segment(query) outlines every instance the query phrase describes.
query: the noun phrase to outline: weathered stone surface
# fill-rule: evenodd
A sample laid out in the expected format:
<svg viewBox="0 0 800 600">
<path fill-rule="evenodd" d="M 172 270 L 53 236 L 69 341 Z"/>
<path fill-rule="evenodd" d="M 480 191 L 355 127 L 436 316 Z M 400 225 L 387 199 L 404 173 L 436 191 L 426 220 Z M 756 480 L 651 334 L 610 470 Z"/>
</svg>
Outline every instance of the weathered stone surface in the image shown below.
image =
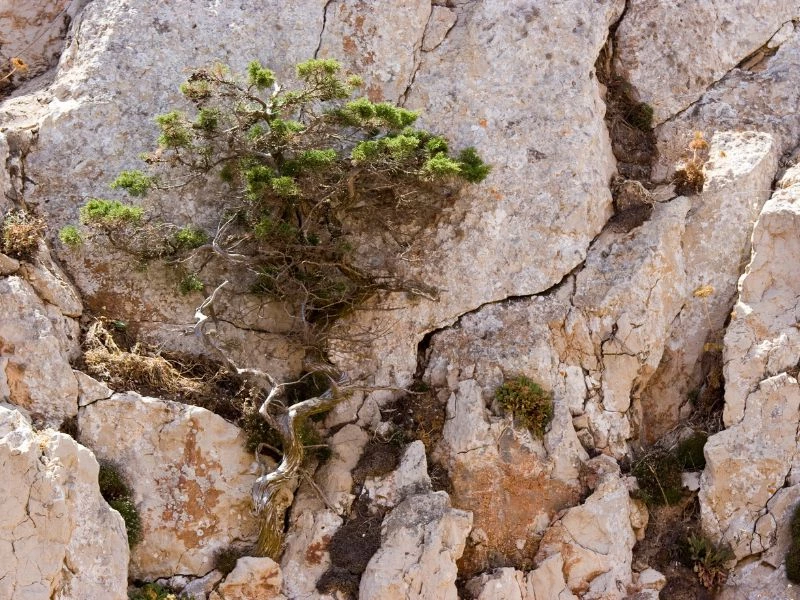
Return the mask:
<svg viewBox="0 0 800 600">
<path fill-rule="evenodd" d="M 235 568 L 216 589 L 209 595 L 209 600 L 281 600 L 286 600 L 286 596 L 281 593 L 282 579 L 280 567 L 276 562 L 269 558 L 244 557 L 238 560 Z"/>
<path fill-rule="evenodd" d="M 774 599 L 789 600 L 800 600 L 800 590 L 797 585 L 788 581 L 784 567 L 775 568 L 759 561 L 754 561 L 743 565 L 732 572 L 729 576 L 725 586 L 721 589 L 717 597 L 718 600 L 770 600 Z"/>
<path fill-rule="evenodd" d="M 402 98 L 414 76 L 424 32 L 432 11 L 431 3 L 426 0 L 411 0 L 402 3 L 379 2 L 368 5 L 350 0 L 334 0 L 325 6 L 325 24 L 320 40 L 318 57 L 332 57 L 342 60 L 355 72 L 368 74 L 365 92 L 374 101 L 388 100 L 396 102 Z M 393 23 L 387 28 L 386 23 Z"/>
<path fill-rule="evenodd" d="M 25 408 L 37 422 L 42 422 L 57 428 L 65 418 L 75 416 L 78 408 L 78 385 L 69 362 L 69 355 L 78 350 L 78 338 L 68 339 L 57 320 L 65 318 L 56 310 L 52 311 L 39 299 L 31 285 L 16 275 L 0 279 L 0 376 L 0 399 Z"/>
<path fill-rule="evenodd" d="M 393 507 L 407 496 L 431 491 L 431 481 L 427 471 L 427 465 L 425 447 L 422 441 L 418 440 L 409 445 L 404 452 L 397 469 L 382 477 L 368 477 L 364 484 L 364 492 L 369 497 L 370 501 L 378 506 Z"/>
<path fill-rule="evenodd" d="M 779 156 L 792 150 L 800 137 L 800 116 L 797 111 L 797 90 L 800 83 L 800 32 L 795 31 L 778 49 L 774 56 L 765 60 L 758 70 L 735 69 L 700 98 L 691 109 L 683 112 L 656 129 L 658 152 L 653 166 L 652 175 L 654 180 L 667 180 L 672 176 L 676 165 L 687 152 L 687 144 L 691 141 L 694 131 L 704 132 L 707 139 L 711 139 L 715 133 L 727 131 L 754 131 L 772 135 Z"/>
<path fill-rule="evenodd" d="M 250 495 L 257 471 L 252 456 L 245 451 L 243 435 L 239 429 L 205 409 L 128 393 L 118 394 L 80 409 L 79 418 L 80 439 L 101 459 L 115 464 L 127 479 L 133 491 L 133 498 L 142 520 L 142 541 L 134 548 L 131 558 L 131 576 L 140 579 L 167 577 L 176 573 L 202 575 L 212 570 L 214 554 L 235 542 L 253 543 L 257 530 L 257 522 L 252 513 Z"/>
<path fill-rule="evenodd" d="M 772 197 L 764 206 L 753 232 L 753 254 L 739 285 L 739 297 L 733 312 L 733 317 L 725 336 L 725 397 L 724 422 L 728 427 L 737 423 L 744 417 L 747 397 L 763 379 L 793 368 L 800 360 L 800 332 L 797 328 L 798 310 L 797 296 L 800 292 L 800 281 L 792 261 L 785 258 L 800 253 L 800 241 L 795 234 L 800 224 L 800 167 L 793 167 L 786 172 Z"/>
<path fill-rule="evenodd" d="M 625 587 L 632 582 L 631 568 L 632 550 L 637 540 L 631 522 L 631 513 L 636 509 L 632 507 L 625 481 L 615 474 L 610 474 L 583 504 L 571 508 L 547 530 L 542 540 L 536 559 L 540 562 L 555 555 L 560 555 L 564 561 L 563 572 L 568 588 L 581 598 L 610 600 L 625 598 Z"/>
<path fill-rule="evenodd" d="M 639 94 L 640 100 L 653 106 L 655 123 L 663 121 L 695 102 L 707 88 L 744 59 L 764 45 L 791 20 L 800 16 L 800 7 L 795 0 L 771 0 L 754 5 L 746 0 L 726 0 L 719 2 L 685 4 L 676 0 L 633 0 L 629 4 L 615 35 L 616 66 L 618 74 L 631 83 Z"/>
<path fill-rule="evenodd" d="M 523 594 L 524 581 L 522 573 L 512 568 L 502 568 L 470 580 L 467 585 L 467 589 L 474 600 L 524 600 L 528 596 Z"/>
<path fill-rule="evenodd" d="M 689 394 L 703 383 L 703 359 L 709 361 L 720 353 L 724 325 L 735 300 L 736 284 L 744 259 L 749 253 L 752 225 L 768 196 L 777 166 L 778 148 L 772 135 L 755 132 L 736 132 L 720 131 L 710 138 L 710 158 L 705 167 L 706 181 L 703 193 L 692 197 L 681 246 L 683 252 L 686 285 L 681 309 L 670 324 L 670 333 L 657 371 L 641 395 L 642 435 L 646 443 L 652 443 L 672 427 L 692 407 L 687 401 Z M 671 278 L 675 276 L 666 269 L 663 276 Z"/>
<path fill-rule="evenodd" d="M 6 61 L 12 57 L 19 57 L 26 63 L 28 70 L 12 76 L 14 82 L 24 81 L 53 67 L 57 63 L 65 43 L 64 38 L 71 21 L 77 16 L 87 0 L 68 1 L 64 0 L 45 0 L 33 4 L 24 0 L 8 0 L 0 10 L 0 30 L 3 34 L 2 74 L 6 72 Z"/>
<path fill-rule="evenodd" d="M 458 596 L 455 585 L 457 571 L 456 562 L 463 552 L 466 538 L 472 526 L 471 513 L 451 508 L 449 498 L 445 492 L 432 492 L 428 494 L 410 496 L 393 509 L 384 519 L 381 532 L 381 546 L 369 562 L 361 580 L 359 592 L 359 600 L 406 600 L 434 598 L 445 600 L 456 600 Z"/>
<path fill-rule="evenodd" d="M 416 345 L 426 332 L 452 322 L 455 317 L 486 303 L 508 297 L 542 292 L 557 283 L 586 256 L 588 246 L 612 212 L 608 184 L 614 169 L 597 83 L 592 74 L 594 61 L 607 35 L 607 27 L 621 13 L 623 2 L 590 3 L 584 0 L 534 5 L 528 1 L 469 3 L 454 7 L 458 19 L 442 43 L 430 52 L 422 52 L 419 67 L 404 105 L 424 111 L 422 125 L 451 136 L 455 148 L 473 145 L 493 160 L 493 171 L 484 184 L 465 193 L 437 230 L 421 237 L 403 265 L 409 278 L 416 278 L 440 290 L 439 303 L 422 300 L 402 311 L 377 311 L 367 323 L 367 314 L 359 314 L 357 328 L 392 333 L 375 341 L 373 351 L 381 360 L 363 368 L 377 371 L 378 383 L 407 383 L 414 370 Z M 353 355 L 353 347 L 340 346 L 337 358 L 342 364 L 365 358 Z M 496 103 L 499 89 L 504 100 Z"/>
<path fill-rule="evenodd" d="M 79 393 L 78 402 L 79 406 L 86 406 L 96 401 L 110 398 L 113 392 L 110 388 L 103 383 L 96 380 L 90 376 L 80 371 L 74 370 L 73 371 L 79 386 Z"/>
<path fill-rule="evenodd" d="M 24 262 L 19 273 L 34 289 L 42 300 L 53 305 L 65 316 L 77 318 L 82 315 L 82 303 L 75 289 L 68 281 L 64 273 L 52 259 L 48 250 L 43 246 L 37 254 L 34 262 Z"/>
<path fill-rule="evenodd" d="M 795 378 L 783 373 L 760 382 L 756 390 L 748 394 L 743 418 L 737 423 L 709 438 L 704 450 L 707 462 L 701 480 L 700 500 L 703 528 L 715 538 L 729 543 L 739 559 L 763 551 L 775 542 L 770 538 L 774 528 L 757 529 L 759 519 L 768 509 L 768 503 L 775 493 L 784 486 L 797 450 L 797 425 L 800 420 L 800 388 Z"/>
<path fill-rule="evenodd" d="M 129 553 L 123 519 L 101 497 L 98 484 L 98 464 L 91 452 L 67 436 L 50 430 L 35 432 L 28 417 L 10 405 L 0 405 L 0 460 L 4 482 L 0 489 L 0 504 L 4 508 L 0 517 L 0 597 L 17 600 L 122 600 L 126 599 L 127 573 Z"/>
<path fill-rule="evenodd" d="M 284 550 L 281 560 L 281 567 L 283 571 L 283 593 L 289 598 L 302 598 L 308 600 L 328 597 L 317 592 L 316 585 L 321 575 L 327 571 L 331 564 L 328 546 L 333 535 L 343 522 L 342 515 L 347 514 L 355 497 L 352 493 L 353 481 L 352 473 L 369 439 L 369 434 L 353 423 L 343 427 L 329 439 L 331 456 L 316 474 L 317 490 L 304 481 L 298 488 L 290 515 Z"/>
</svg>

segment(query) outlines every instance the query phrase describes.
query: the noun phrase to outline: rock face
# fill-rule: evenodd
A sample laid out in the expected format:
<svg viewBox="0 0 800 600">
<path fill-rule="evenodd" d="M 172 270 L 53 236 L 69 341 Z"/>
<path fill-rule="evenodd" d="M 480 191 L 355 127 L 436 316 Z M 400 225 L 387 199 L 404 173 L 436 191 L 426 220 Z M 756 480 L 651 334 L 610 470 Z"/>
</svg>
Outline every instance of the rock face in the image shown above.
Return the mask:
<svg viewBox="0 0 800 600">
<path fill-rule="evenodd" d="M 251 511 L 250 492 L 257 474 L 252 457 L 244 449 L 243 435 L 239 429 L 207 410 L 128 393 L 115 395 L 82 408 L 79 415 L 80 438 L 99 458 L 117 466 L 132 488 L 134 501 L 142 520 L 142 540 L 132 551 L 130 573 L 137 579 L 153 579 L 178 573 L 186 575 L 202 575 L 213 569 L 214 554 L 232 545 L 254 543 L 258 525 Z"/>
<path fill-rule="evenodd" d="M 793 227 L 800 216 L 798 198 L 800 170 L 795 166 L 786 172 L 772 197 L 765 205 L 753 232 L 753 255 L 739 286 L 739 298 L 725 338 L 725 430 L 710 438 L 705 449 L 707 464 L 701 480 L 700 499 L 704 528 L 716 538 L 730 544 L 738 558 L 769 551 L 788 527 L 791 511 L 786 507 L 796 503 L 798 428 L 800 420 L 800 390 L 796 377 L 800 353 L 797 332 L 797 298 L 800 288 L 796 273 L 786 261 L 797 242 Z M 777 593 L 785 587 L 781 576 L 771 576 L 772 569 L 780 566 L 787 546 L 783 540 L 781 553 L 773 551 L 762 556 L 760 577 L 767 588 Z M 742 569 L 731 581 L 734 586 L 744 578 Z"/>
<path fill-rule="evenodd" d="M 21 277 L 15 275 L 0 279 L 0 378 L 0 398 L 26 409 L 37 422 L 42 422 L 57 428 L 65 418 L 77 415 L 79 387 L 68 359 L 76 354 L 78 346 L 77 324 L 64 316 L 54 305 L 43 302 L 36 293 L 34 287 Z"/>
<path fill-rule="evenodd" d="M 257 598 L 261 600 L 286 600 L 286 596 L 281 593 L 282 579 L 279 565 L 269 558 L 244 557 L 238 560 L 235 568 L 225 579 L 209 596 L 209 600 L 251 600 Z"/>
<path fill-rule="evenodd" d="M 760 48 L 800 15 L 800 8 L 793 0 L 772 0 L 755 5 L 744 0 L 729 0 L 719 3 L 684 4 L 674 0 L 634 0 L 628 4 L 625 16 L 615 35 L 616 65 L 618 73 L 636 89 L 642 101 L 653 107 L 655 123 L 660 123 L 694 103 L 708 87 Z M 662 76 L 666 69 L 671 73 L 669 77 Z"/>
<path fill-rule="evenodd" d="M 443 492 L 432 492 L 427 494 L 413 495 L 404 500 L 387 515 L 382 526 L 381 547 L 369 562 L 360 582 L 359 596 L 360 600 L 397 600 L 435 598 L 446 600 L 456 600 L 458 596 L 455 585 L 457 572 L 455 562 L 462 554 L 467 536 L 472 525 L 471 514 L 451 508 L 447 494 Z"/>
<path fill-rule="evenodd" d="M 328 544 L 358 497 L 388 512 L 380 545 L 361 581 L 361 598 L 455 598 L 457 574 L 479 600 L 654 598 L 664 581 L 654 569 L 634 570 L 633 548 L 648 520 L 617 465 L 669 431 L 692 410 L 694 392 L 724 382 L 724 431 L 709 439 L 699 491 L 704 531 L 748 560 L 733 572 L 723 598 L 791 597 L 783 565 L 789 520 L 800 495 L 797 425 L 800 419 L 797 255 L 799 169 L 791 167 L 771 193 L 777 171 L 798 160 L 800 71 L 800 5 L 794 0 L 687 2 L 652 0 L 385 2 L 322 0 L 240 2 L 11 0 L 0 11 L 0 79 L 11 56 L 20 56 L 31 68 L 0 110 L 0 217 L 11 208 L 29 208 L 48 222 L 53 259 L 44 243 L 31 262 L 0 255 L 0 398 L 28 411 L 36 425 L 58 426 L 78 412 L 81 442 L 122 468 L 143 518 L 144 540 L 133 552 L 130 576 L 144 579 L 200 576 L 197 594 L 219 600 L 254 597 L 329 600 L 315 585 L 331 564 Z M 113 391 L 76 370 L 82 312 L 124 320 L 131 335 L 173 351 L 203 354 L 203 346 L 185 332 L 201 297 L 179 295 L 173 265 L 133 269 L 129 258 L 95 242 L 71 251 L 54 239 L 87 197 L 120 197 L 106 187 L 120 170 L 134 168 L 156 137 L 153 115 L 188 106 L 176 91 L 188 68 L 220 59 L 239 71 L 255 57 L 291 81 L 294 64 L 310 57 L 335 57 L 364 76 L 366 94 L 422 111 L 421 125 L 450 137 L 456 150 L 473 145 L 494 167 L 485 184 L 467 190 L 406 250 L 400 274 L 439 289 L 439 302 L 390 293 L 340 321 L 330 356 L 343 372 L 385 389 L 356 392 L 329 416 L 331 459 L 300 481 L 289 516 L 285 551 L 279 562 L 244 558 L 223 583 L 212 567 L 217 550 L 251 544 L 257 528 L 248 499 L 257 468 L 243 449 L 239 430 L 205 410 Z M 98 499 L 92 454 L 62 434 L 36 433 L 18 412 L 0 409 L 0 444 L 13 468 L 0 558 L 0 597 L 111 598 L 123 588 L 127 561 L 118 517 Z M 617 170 L 603 100 L 616 89 L 598 84 L 594 66 L 602 55 L 655 115 L 653 181 L 611 187 L 643 193 L 647 208 L 634 220 L 623 197 L 612 203 L 610 184 Z M 266 304 L 243 289 L 220 306 L 218 332 L 233 359 L 289 380 L 302 371 L 305 348 L 281 337 L 292 323 L 280 306 Z M 447 417 L 435 448 L 411 443 L 397 469 L 353 489 L 353 470 L 374 431 L 386 431 L 388 403 L 420 373 Z M 518 427 L 493 398 L 498 385 L 524 374 L 552 393 L 554 417 L 540 440 Z M 215 230 L 221 189 L 209 181 L 141 201 L 158 217 Z M 696 130 L 710 142 L 701 193 L 677 197 L 669 182 Z M 448 472 L 453 493 L 432 492 L 425 450 Z M 40 505 L 35 513 L 18 504 L 28 491 Z M 198 266 L 209 281 L 219 277 L 213 263 Z M 753 254 L 737 292 L 736 283 L 751 250 Z"/>
<path fill-rule="evenodd" d="M 9 405 L 0 405 L 0 458 L 4 480 L 0 495 L 3 510 L 0 519 L 0 597 L 24 600 L 48 600 L 55 598 L 66 600 L 122 600 L 126 599 L 128 550 L 124 521 L 101 497 L 98 482 L 98 464 L 91 452 L 66 435 L 47 430 L 38 433 L 32 429 L 29 417 Z"/>
<path fill-rule="evenodd" d="M 681 241 L 684 263 L 686 285 L 680 310 L 669 325 L 669 335 L 657 371 L 641 395 L 642 437 L 651 444 L 674 426 L 676 422 L 692 408 L 687 401 L 691 392 L 696 391 L 702 383 L 703 363 L 719 356 L 725 322 L 733 305 L 738 275 L 749 252 L 751 226 L 767 198 L 777 166 L 779 148 L 773 136 L 765 133 L 720 131 L 710 138 L 709 160 L 705 166 L 706 182 L 702 193 L 694 196 Z"/>
</svg>

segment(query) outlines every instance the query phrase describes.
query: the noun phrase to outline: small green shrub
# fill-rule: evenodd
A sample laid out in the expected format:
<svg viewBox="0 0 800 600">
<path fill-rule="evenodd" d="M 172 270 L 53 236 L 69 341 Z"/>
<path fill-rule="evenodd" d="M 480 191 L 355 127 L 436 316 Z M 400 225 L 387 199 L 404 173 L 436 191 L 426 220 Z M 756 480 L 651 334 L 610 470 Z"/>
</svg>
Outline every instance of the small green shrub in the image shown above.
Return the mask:
<svg viewBox="0 0 800 600">
<path fill-rule="evenodd" d="M 132 196 L 144 196 L 154 183 L 153 178 L 147 175 L 143 172 L 139 170 L 131 170 L 127 171 L 122 171 L 114 181 L 109 185 L 113 189 L 121 189 L 125 190 Z"/>
<path fill-rule="evenodd" d="M 690 558 L 693 564 L 693 568 L 703 586 L 708 589 L 713 589 L 723 585 L 727 578 L 728 570 L 725 565 L 736 557 L 728 545 L 717 545 L 705 537 L 692 534 L 687 541 Z"/>
<path fill-rule="evenodd" d="M 125 204 L 115 200 L 108 200 L 95 198 L 88 201 L 80 210 L 80 217 L 83 224 L 95 226 L 103 228 L 118 228 L 127 225 L 138 225 L 142 220 L 144 213 L 143 208 Z"/>
<path fill-rule="evenodd" d="M 76 248 L 82 244 L 83 239 L 77 227 L 73 225 L 67 225 L 59 230 L 58 237 L 63 244 L 71 248 Z"/>
<path fill-rule="evenodd" d="M 652 130 L 652 123 L 654 115 L 654 109 L 648 104 L 643 102 L 634 105 L 627 116 L 626 121 L 638 129 L 645 132 Z"/>
<path fill-rule="evenodd" d="M 119 512 L 125 523 L 128 539 L 128 543 L 131 548 L 141 540 L 142 530 L 142 525 L 140 517 L 131 497 L 132 493 L 124 478 L 117 468 L 110 463 L 104 461 L 100 463 L 98 479 L 101 494 L 111 507 Z"/>
<path fill-rule="evenodd" d="M 30 258 L 38 250 L 39 242 L 46 228 L 44 221 L 23 210 L 15 210 L 6 214 L 0 226 L 0 250 L 10 256 L 22 259 Z"/>
<path fill-rule="evenodd" d="M 642 457 L 633 467 L 632 473 L 637 479 L 639 488 L 638 496 L 649 505 L 672 505 L 679 501 L 683 495 L 681 476 L 682 468 L 680 463 L 674 454 L 659 450 Z"/>
<path fill-rule="evenodd" d="M 506 381 L 496 390 L 495 397 L 498 404 L 503 410 L 512 414 L 516 423 L 523 427 L 528 429 L 536 436 L 541 438 L 553 416 L 553 406 L 551 394 L 543 389 L 539 384 L 524 376 L 519 376 Z"/>
<path fill-rule="evenodd" d="M 676 458 L 682 469 L 692 471 L 702 470 L 705 466 L 705 458 L 703 450 L 708 438 L 707 433 L 700 431 L 695 431 L 692 435 L 680 442 L 675 451 Z"/>
<path fill-rule="evenodd" d="M 204 288 L 203 281 L 199 278 L 197 274 L 191 273 L 182 278 L 179 284 L 179 290 L 182 295 L 186 295 L 195 292 L 202 292 Z"/>
<path fill-rule="evenodd" d="M 193 226 L 187 226 L 178 230 L 175 235 L 175 240 L 176 246 L 180 249 L 191 250 L 199 247 L 205 244 L 209 239 L 207 234 L 202 230 Z"/>
</svg>

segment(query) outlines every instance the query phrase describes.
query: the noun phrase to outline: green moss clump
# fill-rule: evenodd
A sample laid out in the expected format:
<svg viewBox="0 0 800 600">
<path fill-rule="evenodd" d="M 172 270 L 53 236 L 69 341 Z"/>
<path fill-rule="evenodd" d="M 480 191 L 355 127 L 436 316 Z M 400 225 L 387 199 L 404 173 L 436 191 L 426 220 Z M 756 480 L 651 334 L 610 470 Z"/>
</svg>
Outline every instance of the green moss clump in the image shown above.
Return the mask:
<svg viewBox="0 0 800 600">
<path fill-rule="evenodd" d="M 209 239 L 207 234 L 202 230 L 191 225 L 181 228 L 175 235 L 175 243 L 179 248 L 188 250 L 197 248 L 205 244 Z"/>
<path fill-rule="evenodd" d="M 142 523 L 137 510 L 131 498 L 132 493 L 123 476 L 115 466 L 107 462 L 101 462 L 99 471 L 98 480 L 101 494 L 111 507 L 119 512 L 125 523 L 128 539 L 128 543 L 131 548 L 141 541 L 142 533 Z"/>
<path fill-rule="evenodd" d="M 179 291 L 183 296 L 194 292 L 202 292 L 204 288 L 204 282 L 194 273 L 190 273 L 182 278 L 179 284 Z"/>
<path fill-rule="evenodd" d="M 627 121 L 636 128 L 645 132 L 651 131 L 654 114 L 654 109 L 648 104 L 643 102 L 634 105 L 627 116 Z"/>
<path fill-rule="evenodd" d="M 81 245 L 83 241 L 83 239 L 77 227 L 73 225 L 67 225 L 59 230 L 58 236 L 61 242 L 67 246 L 74 249 Z"/>
<path fill-rule="evenodd" d="M 543 389 L 539 384 L 524 376 L 519 376 L 505 382 L 496 390 L 495 399 L 503 410 L 512 414 L 516 423 L 523 427 L 528 429 L 537 437 L 541 438 L 553 416 L 553 406 L 551 394 Z"/>
</svg>

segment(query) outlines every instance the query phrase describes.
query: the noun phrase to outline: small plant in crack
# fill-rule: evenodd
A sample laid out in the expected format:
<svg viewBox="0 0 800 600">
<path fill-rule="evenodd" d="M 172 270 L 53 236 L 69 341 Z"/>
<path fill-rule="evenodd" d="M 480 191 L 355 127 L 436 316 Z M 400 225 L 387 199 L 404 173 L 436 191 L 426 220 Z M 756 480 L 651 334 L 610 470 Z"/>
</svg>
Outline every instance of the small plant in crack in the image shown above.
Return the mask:
<svg viewBox="0 0 800 600">
<path fill-rule="evenodd" d="M 726 566 L 736 558 L 730 547 L 726 545 L 717 545 L 704 536 L 692 534 L 687 540 L 688 551 L 689 557 L 693 564 L 693 569 L 701 583 L 706 589 L 715 589 L 724 584 L 727 579 L 729 570 Z"/>
<path fill-rule="evenodd" d="M 552 396 L 537 383 L 525 376 L 519 376 L 506 380 L 495 392 L 495 398 L 500 408 L 513 416 L 515 423 L 529 430 L 535 436 L 541 438 L 544 434 L 546 428 L 553 416 L 553 407 Z"/>
<path fill-rule="evenodd" d="M 98 479 L 101 494 L 111 508 L 119 512 L 124 521 L 127 533 L 128 543 L 132 549 L 141 539 L 142 533 L 142 523 L 135 505 L 132 500 L 132 493 L 124 477 L 118 468 L 112 464 L 104 461 L 100 463 Z"/>
<path fill-rule="evenodd" d="M 705 182 L 705 177 L 704 166 L 708 156 L 709 145 L 702 132 L 696 131 L 692 140 L 688 145 L 688 150 L 689 154 L 682 165 L 676 171 L 673 178 L 677 194 L 690 195 L 701 193 Z"/>
</svg>

